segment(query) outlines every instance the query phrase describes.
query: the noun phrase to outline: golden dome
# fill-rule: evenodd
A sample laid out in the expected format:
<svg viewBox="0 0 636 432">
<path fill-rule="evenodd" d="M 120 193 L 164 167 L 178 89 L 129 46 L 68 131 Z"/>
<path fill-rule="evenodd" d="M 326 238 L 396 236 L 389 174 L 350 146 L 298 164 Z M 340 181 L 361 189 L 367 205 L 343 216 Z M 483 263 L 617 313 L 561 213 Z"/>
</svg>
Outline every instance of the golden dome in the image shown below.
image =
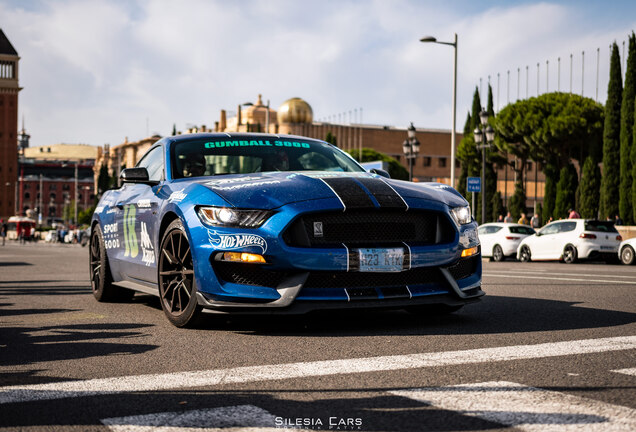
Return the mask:
<svg viewBox="0 0 636 432">
<path fill-rule="evenodd" d="M 278 110 L 278 121 L 281 123 L 313 123 L 313 112 L 311 107 L 307 102 L 300 98 L 292 98 L 283 103 Z"/>
</svg>

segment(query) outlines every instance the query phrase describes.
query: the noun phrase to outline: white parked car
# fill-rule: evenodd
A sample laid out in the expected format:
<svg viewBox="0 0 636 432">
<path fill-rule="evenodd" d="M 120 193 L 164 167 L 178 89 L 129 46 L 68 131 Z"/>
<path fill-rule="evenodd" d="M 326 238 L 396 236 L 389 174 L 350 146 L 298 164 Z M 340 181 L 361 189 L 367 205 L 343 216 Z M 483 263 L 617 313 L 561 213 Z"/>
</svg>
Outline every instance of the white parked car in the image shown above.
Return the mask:
<svg viewBox="0 0 636 432">
<path fill-rule="evenodd" d="M 552 222 L 544 227 L 534 235 L 525 238 L 518 247 L 517 258 L 524 263 L 533 260 L 561 260 L 566 263 L 573 263 L 580 259 L 603 259 L 608 262 L 616 262 L 618 247 L 622 239 L 611 221 L 603 221 L 583 219 L 568 219 Z"/>
<path fill-rule="evenodd" d="M 636 243 L 636 238 L 631 238 L 621 242 L 618 249 L 618 256 L 622 263 L 627 265 L 631 265 L 636 263 L 635 257 Z"/>
<path fill-rule="evenodd" d="M 479 226 L 478 233 L 481 245 L 481 251 L 482 257 L 489 257 L 495 261 L 501 261 L 508 257 L 515 257 L 520 243 L 524 238 L 530 235 L 535 234 L 535 230 L 529 226 L 512 223 L 500 223 L 487 223 Z"/>
</svg>

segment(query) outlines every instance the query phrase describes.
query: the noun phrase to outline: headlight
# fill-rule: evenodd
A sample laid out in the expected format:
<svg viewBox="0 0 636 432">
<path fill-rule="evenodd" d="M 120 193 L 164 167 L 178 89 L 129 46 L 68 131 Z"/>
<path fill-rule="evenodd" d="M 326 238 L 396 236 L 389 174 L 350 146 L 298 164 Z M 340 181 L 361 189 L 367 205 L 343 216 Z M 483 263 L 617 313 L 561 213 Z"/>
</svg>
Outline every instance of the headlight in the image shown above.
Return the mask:
<svg viewBox="0 0 636 432">
<path fill-rule="evenodd" d="M 207 225 L 216 226 L 234 227 L 255 228 L 260 226 L 274 213 L 266 210 L 244 210 L 222 207 L 198 207 L 197 213 L 202 222 Z"/>
<path fill-rule="evenodd" d="M 451 209 L 451 214 L 454 219 L 458 225 L 469 224 L 472 220 L 470 206 L 464 206 L 462 207 L 456 207 Z"/>
</svg>

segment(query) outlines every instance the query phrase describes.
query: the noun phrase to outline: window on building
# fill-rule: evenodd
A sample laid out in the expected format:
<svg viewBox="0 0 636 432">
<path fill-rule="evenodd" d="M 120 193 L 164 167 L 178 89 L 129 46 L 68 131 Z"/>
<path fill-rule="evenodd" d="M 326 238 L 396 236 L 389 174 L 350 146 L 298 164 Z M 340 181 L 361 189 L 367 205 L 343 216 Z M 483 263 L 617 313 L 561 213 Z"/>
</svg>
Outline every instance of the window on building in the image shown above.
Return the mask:
<svg viewBox="0 0 636 432">
<path fill-rule="evenodd" d="M 56 194 L 54 193 L 50 193 L 49 197 L 50 199 L 50 201 L 55 201 L 56 197 Z"/>
<path fill-rule="evenodd" d="M 24 198 L 25 200 L 29 200 L 30 198 L 30 194 L 29 192 L 25 192 L 24 194 Z"/>
<path fill-rule="evenodd" d="M 66 191 L 70 190 L 70 185 L 68 184 L 64 184 L 63 186 L 63 190 Z"/>
<path fill-rule="evenodd" d="M 455 167 L 457 168 L 461 168 L 461 161 L 459 159 L 455 159 Z"/>
<path fill-rule="evenodd" d="M 56 207 L 54 206 L 49 206 L 48 211 L 48 216 L 51 217 L 55 217 L 56 215 Z"/>
<path fill-rule="evenodd" d="M 527 162 L 526 165 L 526 170 L 531 171 L 533 168 L 533 163 L 531 162 Z"/>
<path fill-rule="evenodd" d="M 425 156 L 423 158 L 422 156 L 423 163 L 423 167 L 430 167 L 431 165 L 431 157 Z"/>
<path fill-rule="evenodd" d="M 49 190 L 56 190 L 57 188 L 57 184 L 53 183 L 52 182 L 49 186 Z"/>
<path fill-rule="evenodd" d="M 24 188 L 25 190 L 29 190 L 31 185 L 30 183 L 24 183 Z"/>
<path fill-rule="evenodd" d="M 441 168 L 446 167 L 447 163 L 447 158 L 443 157 L 440 157 L 438 161 L 438 166 Z"/>
</svg>

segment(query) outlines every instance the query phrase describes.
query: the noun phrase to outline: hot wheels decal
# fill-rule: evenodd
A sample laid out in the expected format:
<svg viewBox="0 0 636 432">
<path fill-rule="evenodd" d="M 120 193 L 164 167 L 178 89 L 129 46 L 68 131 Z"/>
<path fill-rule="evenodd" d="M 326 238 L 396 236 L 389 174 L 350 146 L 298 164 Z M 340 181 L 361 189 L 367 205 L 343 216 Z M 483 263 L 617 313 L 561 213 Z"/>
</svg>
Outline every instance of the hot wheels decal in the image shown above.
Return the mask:
<svg viewBox="0 0 636 432">
<path fill-rule="evenodd" d="M 183 200 L 187 195 L 188 194 L 183 193 L 184 189 L 183 187 L 182 189 L 172 192 L 169 198 L 168 197 L 168 202 L 179 202 Z"/>
<path fill-rule="evenodd" d="M 266 251 L 268 246 L 266 240 L 261 236 L 250 234 L 221 234 L 214 230 L 208 230 L 209 241 L 216 248 L 228 250 L 232 250 L 249 247 L 257 247 L 261 248 L 263 255 Z"/>
</svg>

